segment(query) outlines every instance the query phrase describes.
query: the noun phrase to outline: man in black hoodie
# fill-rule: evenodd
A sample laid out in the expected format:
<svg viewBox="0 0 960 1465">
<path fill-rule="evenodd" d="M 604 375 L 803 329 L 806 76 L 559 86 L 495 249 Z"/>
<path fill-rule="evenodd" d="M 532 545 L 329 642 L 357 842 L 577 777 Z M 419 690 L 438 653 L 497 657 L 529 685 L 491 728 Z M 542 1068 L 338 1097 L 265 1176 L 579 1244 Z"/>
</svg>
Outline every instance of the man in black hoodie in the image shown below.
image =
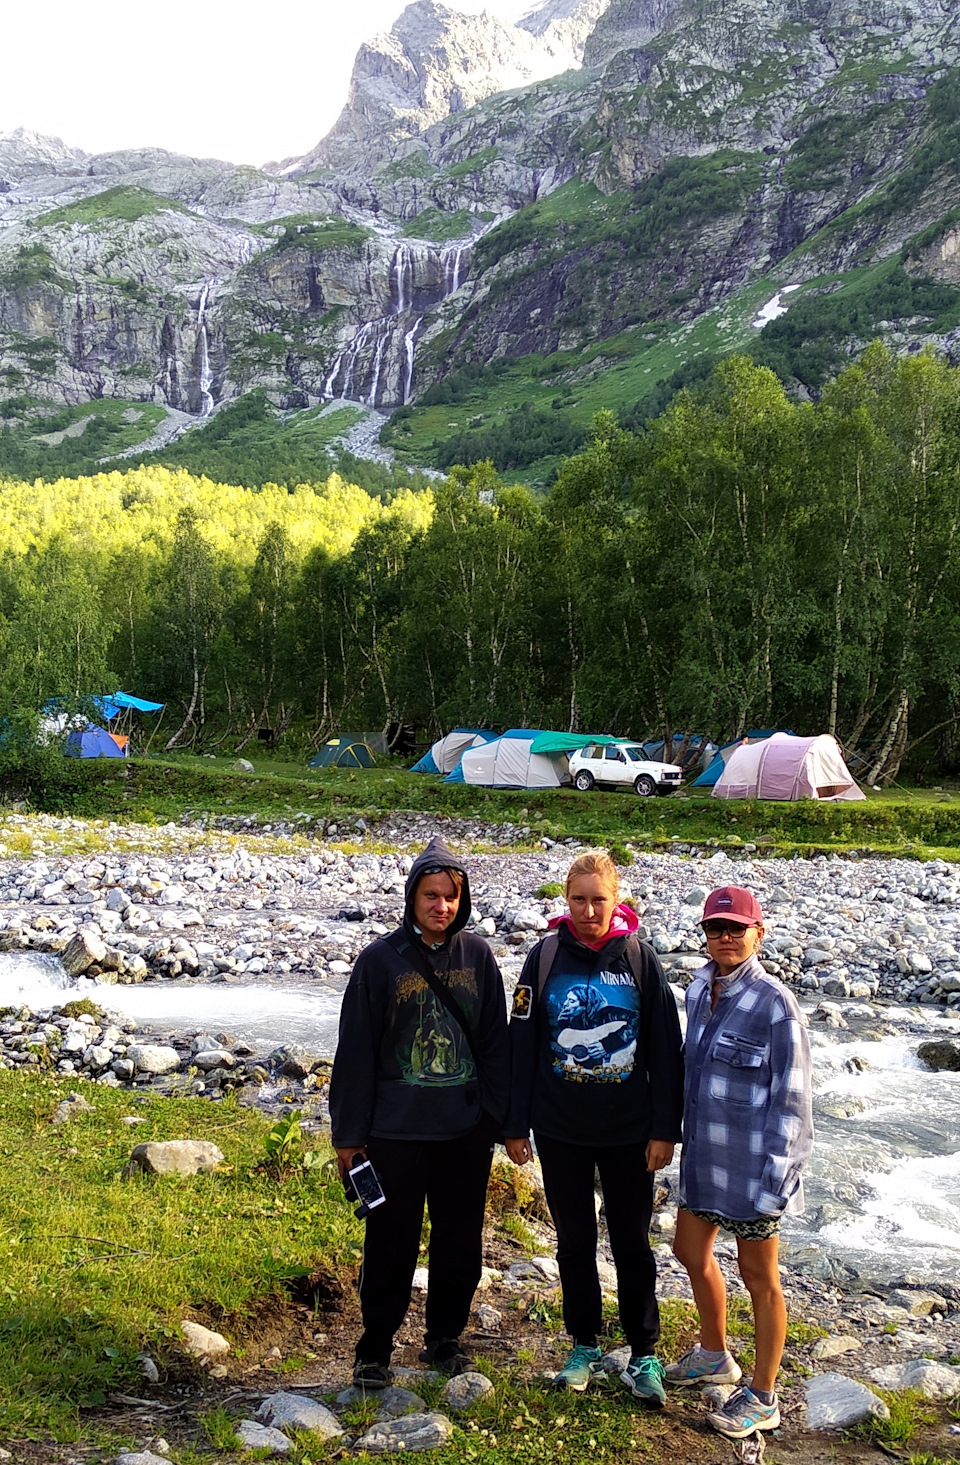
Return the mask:
<svg viewBox="0 0 960 1465">
<path fill-rule="evenodd" d="M 368 1214 L 359 1291 L 364 1329 L 356 1347 L 354 1383 L 366 1389 L 386 1387 L 394 1336 L 408 1310 L 426 1201 L 431 1227 L 424 1361 L 453 1374 L 469 1364 L 459 1341 L 481 1273 L 484 1206 L 495 1137 L 505 1116 L 509 1095 L 509 1067 L 504 990 L 501 975 L 484 939 L 463 932 L 471 911 L 468 875 L 463 863 L 435 837 L 414 863 L 407 880 L 403 926 L 361 951 L 344 995 L 330 1094 L 333 1141 L 342 1174 L 360 1155 L 369 1158 L 380 1175 L 386 1202 Z"/>
</svg>

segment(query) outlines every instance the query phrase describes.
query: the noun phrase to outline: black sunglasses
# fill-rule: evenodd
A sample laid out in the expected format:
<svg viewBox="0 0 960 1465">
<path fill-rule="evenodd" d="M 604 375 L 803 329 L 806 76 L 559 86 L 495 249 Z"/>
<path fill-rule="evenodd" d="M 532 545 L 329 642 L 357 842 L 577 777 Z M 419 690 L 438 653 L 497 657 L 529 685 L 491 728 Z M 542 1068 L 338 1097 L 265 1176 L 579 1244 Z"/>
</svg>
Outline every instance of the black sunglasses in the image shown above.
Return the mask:
<svg viewBox="0 0 960 1465">
<path fill-rule="evenodd" d="M 738 923 L 733 923 L 716 920 L 709 920 L 702 923 L 703 932 L 708 939 L 719 939 L 725 936 L 730 936 L 741 940 L 749 929 L 757 929 L 755 923 L 748 926 Z"/>
</svg>

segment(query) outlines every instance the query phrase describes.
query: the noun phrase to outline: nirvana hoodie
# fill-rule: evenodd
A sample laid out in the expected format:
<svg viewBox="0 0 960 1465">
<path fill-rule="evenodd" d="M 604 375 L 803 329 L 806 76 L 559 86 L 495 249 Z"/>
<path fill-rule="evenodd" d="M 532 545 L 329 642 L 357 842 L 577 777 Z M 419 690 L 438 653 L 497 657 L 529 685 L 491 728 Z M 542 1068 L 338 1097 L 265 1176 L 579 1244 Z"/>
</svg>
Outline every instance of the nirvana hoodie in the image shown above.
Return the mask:
<svg viewBox="0 0 960 1465">
<path fill-rule="evenodd" d="M 510 1087 L 504 984 L 486 940 L 463 931 L 472 910 L 465 865 L 435 837 L 412 866 L 405 888 L 405 917 L 399 930 L 365 948 L 358 957 L 343 998 L 338 1045 L 330 1086 L 333 1144 L 338 1148 L 365 1145 L 370 1137 L 415 1140 L 452 1139 L 471 1131 L 485 1111 L 500 1125 L 506 1111 Z M 459 908 L 443 945 L 434 949 L 423 943 L 413 923 L 413 897 L 421 876 L 440 867 L 459 871 L 464 880 Z M 433 992 L 421 972 L 424 963 L 450 991 L 469 1023 L 470 1039 Z"/>
<path fill-rule="evenodd" d="M 633 911 L 622 905 L 615 914 L 618 930 L 595 950 L 578 940 L 568 919 L 557 923 L 556 953 L 541 994 L 539 976 L 541 942 L 528 956 L 515 993 L 509 1032 L 512 1064 L 511 1104 L 505 1134 L 524 1138 L 530 1131 L 573 1144 L 611 1146 L 645 1143 L 650 1139 L 678 1142 L 681 1135 L 683 1068 L 678 1010 L 659 961 L 650 947 L 640 942 L 640 978 L 634 976 L 627 954 L 627 942 L 638 924 Z"/>
</svg>

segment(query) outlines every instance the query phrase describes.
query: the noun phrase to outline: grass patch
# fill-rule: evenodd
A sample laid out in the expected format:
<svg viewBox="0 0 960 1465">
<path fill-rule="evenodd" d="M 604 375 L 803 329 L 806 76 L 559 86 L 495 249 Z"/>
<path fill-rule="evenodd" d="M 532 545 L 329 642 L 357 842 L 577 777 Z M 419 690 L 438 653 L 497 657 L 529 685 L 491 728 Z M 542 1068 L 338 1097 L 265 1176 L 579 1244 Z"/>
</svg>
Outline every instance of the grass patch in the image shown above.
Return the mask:
<svg viewBox="0 0 960 1465">
<path fill-rule="evenodd" d="M 258 1317 L 283 1308 L 283 1281 L 330 1257 L 347 1266 L 358 1257 L 360 1235 L 332 1170 L 292 1168 L 281 1174 L 262 1166 L 267 1119 L 228 1100 L 220 1104 L 115 1091 L 80 1081 L 0 1073 L 0 1171 L 7 1196 L 0 1329 L 0 1430 L 7 1434 L 40 1429 L 64 1440 L 77 1437 L 83 1409 L 100 1405 L 111 1390 L 136 1391 L 139 1352 L 148 1351 L 164 1373 L 193 1372 L 182 1351 L 180 1320 L 190 1317 L 227 1334 L 234 1348 L 258 1354 Z M 185 1136 L 215 1141 L 227 1159 L 219 1173 L 184 1179 L 121 1176 L 134 1143 Z M 49 1124 L 53 1107 L 75 1088 L 95 1107 L 59 1128 Z M 132 1129 L 122 1121 L 131 1111 L 146 1121 Z"/>
<path fill-rule="evenodd" d="M 852 1427 L 850 1432 L 853 1437 L 886 1446 L 894 1447 L 908 1445 L 922 1429 L 928 1428 L 937 1422 L 938 1415 L 920 1390 L 909 1389 L 893 1393 L 876 1387 L 875 1392 L 884 1400 L 890 1412 L 888 1420 L 874 1416 Z"/>
<path fill-rule="evenodd" d="M 39 478 L 47 481 L 101 471 L 101 461 L 146 440 L 166 415 L 165 409 L 157 404 L 105 398 L 58 410 L 49 416 L 32 416 L 0 430 L 0 475 L 29 481 Z"/>
<path fill-rule="evenodd" d="M 78 223 L 95 227 L 117 220 L 132 222 L 144 217 L 166 211 L 190 215 L 191 211 L 174 199 L 131 185 L 118 185 L 41 215 L 33 221 L 33 227 Z"/>
<path fill-rule="evenodd" d="M 471 215 L 464 209 L 449 213 L 432 206 L 425 209 L 406 224 L 402 232 L 403 237 L 411 237 L 442 243 L 469 238 L 471 231 Z"/>
<path fill-rule="evenodd" d="M 276 239 L 272 250 L 279 252 L 294 248 L 303 248 L 312 253 L 318 253 L 335 249 L 357 251 L 370 236 L 369 231 L 344 219 L 326 216 L 295 215 L 283 217 L 266 224 L 252 226 L 254 231 Z M 279 227 L 282 231 L 278 237 L 276 232 Z"/>
</svg>

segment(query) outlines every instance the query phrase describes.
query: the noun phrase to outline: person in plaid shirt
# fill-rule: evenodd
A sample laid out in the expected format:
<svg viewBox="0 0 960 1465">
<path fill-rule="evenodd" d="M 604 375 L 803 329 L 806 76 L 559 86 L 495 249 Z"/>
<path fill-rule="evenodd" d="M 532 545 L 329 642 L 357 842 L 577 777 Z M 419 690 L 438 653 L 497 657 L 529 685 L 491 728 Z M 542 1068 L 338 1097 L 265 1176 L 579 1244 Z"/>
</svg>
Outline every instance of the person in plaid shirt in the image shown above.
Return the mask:
<svg viewBox="0 0 960 1465">
<path fill-rule="evenodd" d="M 755 1365 L 750 1385 L 741 1387 L 708 1419 L 715 1429 L 735 1440 L 780 1425 L 775 1385 L 785 1340 L 787 1318 L 778 1262 L 780 1216 L 804 1209 L 801 1170 L 813 1144 L 810 1049 L 804 1019 L 792 994 L 763 968 L 756 956 L 764 937 L 763 912 L 752 892 L 730 885 L 709 893 L 701 920 L 711 960 L 692 980 L 686 994 L 685 1089 L 679 1208 L 674 1251 L 689 1275 L 700 1318 L 700 1341 L 665 1373 L 668 1384 L 738 1383 L 742 1372 L 725 1345 L 726 1289 L 713 1249 L 720 1227 L 736 1236 L 740 1272 L 752 1302 L 755 1327 Z"/>
</svg>

